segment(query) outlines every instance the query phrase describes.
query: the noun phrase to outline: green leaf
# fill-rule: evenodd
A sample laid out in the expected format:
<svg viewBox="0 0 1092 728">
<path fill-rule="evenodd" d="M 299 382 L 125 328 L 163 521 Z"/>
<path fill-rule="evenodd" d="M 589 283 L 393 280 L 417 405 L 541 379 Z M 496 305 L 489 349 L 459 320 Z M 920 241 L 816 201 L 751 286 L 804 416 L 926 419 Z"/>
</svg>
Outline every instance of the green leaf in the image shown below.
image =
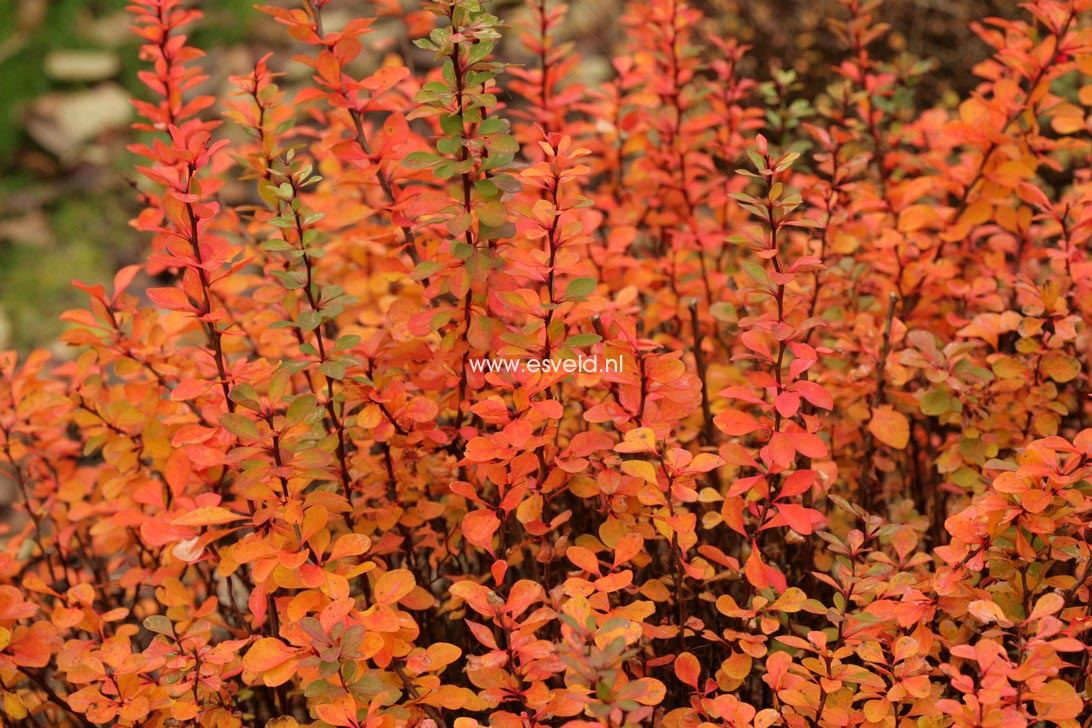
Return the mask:
<svg viewBox="0 0 1092 728">
<path fill-rule="evenodd" d="M 220 416 L 219 420 L 221 425 L 230 432 L 240 438 L 258 439 L 260 436 L 254 421 L 244 415 L 236 413 L 225 413 Z"/>
<path fill-rule="evenodd" d="M 412 169 L 420 169 L 433 167 L 443 159 L 437 155 L 429 152 L 413 152 L 406 156 L 402 161 L 402 166 Z"/>
<path fill-rule="evenodd" d="M 415 280 L 422 280 L 432 275 L 443 268 L 443 264 L 433 261 L 421 261 L 415 268 L 411 276 Z"/>
<path fill-rule="evenodd" d="M 333 351 L 341 351 L 352 348 L 360 343 L 361 337 L 357 335 L 343 335 L 336 339 Z"/>
<path fill-rule="evenodd" d="M 258 394 L 252 385 L 244 383 L 235 386 L 229 393 L 229 399 L 236 403 L 240 403 L 245 401 L 258 402 Z"/>
<path fill-rule="evenodd" d="M 272 252 L 281 252 L 294 249 L 293 245 L 279 238 L 275 238 L 266 241 L 262 243 L 261 247 L 266 250 Z"/>
<path fill-rule="evenodd" d="M 298 323 L 300 328 L 305 331 L 311 331 L 318 327 L 322 322 L 322 317 L 320 313 L 312 310 L 305 310 L 300 312 L 298 319 Z"/>
<path fill-rule="evenodd" d="M 602 337 L 596 334 L 584 333 L 586 334 L 578 334 L 571 337 L 564 341 L 562 345 L 564 347 L 580 347 L 592 345 L 601 341 Z"/>
<path fill-rule="evenodd" d="M 467 58 L 468 63 L 473 64 L 483 60 L 492 52 L 494 45 L 492 42 L 481 42 L 471 46 Z"/>
<path fill-rule="evenodd" d="M 463 120 L 459 114 L 444 114 L 439 117 L 441 129 L 444 133 L 450 135 L 463 134 L 464 130 Z"/>
<path fill-rule="evenodd" d="M 754 149 L 747 149 L 746 153 L 753 166 L 760 171 L 766 169 L 766 165 L 762 156 Z"/>
<path fill-rule="evenodd" d="M 494 149 L 492 154 L 485 159 L 482 164 L 483 169 L 488 170 L 499 169 L 508 167 L 512 162 L 514 158 L 513 154 L 505 154 L 499 153 Z"/>
<path fill-rule="evenodd" d="M 716 320 L 725 323 L 733 323 L 738 321 L 738 313 L 735 307 L 730 303 L 721 301 L 715 303 L 711 306 L 709 311 L 711 316 Z"/>
<path fill-rule="evenodd" d="M 474 252 L 474 247 L 464 242 L 457 242 L 453 247 L 453 254 L 456 259 L 464 261 L 468 260 Z"/>
<path fill-rule="evenodd" d="M 514 137 L 507 135 L 497 135 L 490 139 L 486 144 L 490 151 L 502 154 L 516 154 L 519 150 L 519 144 Z"/>
<path fill-rule="evenodd" d="M 922 413 L 931 416 L 936 416 L 944 413 L 948 411 L 950 407 L 950 396 L 945 390 L 933 390 L 926 394 L 921 400 L 920 407 Z"/>
<path fill-rule="evenodd" d="M 567 286 L 561 300 L 585 300 L 587 296 L 595 290 L 597 283 L 596 279 L 592 278 L 575 278 Z"/>
<path fill-rule="evenodd" d="M 507 210 L 505 205 L 499 200 L 492 200 L 479 206 L 478 209 L 479 218 L 482 223 L 491 227 L 498 227 L 505 223 Z"/>
<path fill-rule="evenodd" d="M 466 269 L 473 280 L 484 280 L 486 277 L 491 267 L 491 262 L 488 255 L 484 251 L 475 250 L 466 262 Z"/>
<path fill-rule="evenodd" d="M 169 618 L 163 615 L 152 615 L 144 619 L 143 624 L 146 629 L 153 633 L 171 636 L 175 635 L 173 624 Z"/>
<path fill-rule="evenodd" d="M 480 179 L 474 183 L 475 190 L 484 197 L 488 198 L 492 198 L 499 195 L 499 190 L 492 180 L 488 179 Z"/>
<path fill-rule="evenodd" d="M 291 427 L 305 420 L 308 415 L 317 410 L 318 406 L 316 396 L 309 394 L 302 395 L 294 399 L 287 409 L 285 427 Z"/>
<path fill-rule="evenodd" d="M 463 146 L 461 131 L 451 132 L 456 135 L 452 138 L 441 139 L 437 141 L 436 146 L 438 151 L 450 157 L 456 156 Z"/>
<path fill-rule="evenodd" d="M 455 164 L 447 160 L 437 165 L 433 170 L 434 176 L 439 179 L 450 179 L 455 173 Z"/>
<path fill-rule="evenodd" d="M 520 181 L 510 175 L 504 174 L 499 174 L 492 178 L 494 185 L 501 190 L 505 192 L 514 193 L 521 191 L 523 187 Z"/>
<path fill-rule="evenodd" d="M 754 280 L 761 285 L 767 285 L 769 282 L 765 269 L 753 261 L 743 261 L 741 264 L 742 269 Z"/>
<path fill-rule="evenodd" d="M 483 121 L 477 128 L 476 133 L 481 136 L 499 133 L 507 130 L 507 126 L 501 118 L 490 118 Z"/>
<path fill-rule="evenodd" d="M 340 361 L 334 360 L 329 360 L 319 365 L 319 371 L 329 378 L 336 380 L 340 380 L 345 377 L 346 369 L 346 365 Z"/>
</svg>

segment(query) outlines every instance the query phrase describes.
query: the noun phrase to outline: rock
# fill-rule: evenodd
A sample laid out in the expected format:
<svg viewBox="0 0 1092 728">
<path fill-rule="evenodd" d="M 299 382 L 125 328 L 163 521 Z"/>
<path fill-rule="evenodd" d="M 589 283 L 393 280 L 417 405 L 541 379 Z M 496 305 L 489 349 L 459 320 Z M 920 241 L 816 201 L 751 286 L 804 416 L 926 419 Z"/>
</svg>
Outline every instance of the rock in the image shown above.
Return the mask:
<svg viewBox="0 0 1092 728">
<path fill-rule="evenodd" d="M 45 215 L 40 209 L 36 209 L 19 216 L 6 219 L 0 218 L 0 242 L 9 242 L 30 247 L 46 248 L 51 246 L 53 235 L 49 222 Z M 4 323 L 0 312 L 0 333 L 3 332 Z M 0 345 L 2 345 L 2 337 L 0 337 Z"/>
<path fill-rule="evenodd" d="M 65 161 L 73 161 L 84 144 L 92 140 L 105 131 L 126 126 L 132 117 L 133 111 L 127 92 L 115 83 L 104 83 L 88 90 L 69 93 L 52 93 L 41 96 L 32 103 L 26 121 L 26 128 L 31 137 L 43 147 Z"/>
<path fill-rule="evenodd" d="M 50 52 L 44 60 L 43 71 L 51 78 L 62 81 L 85 82 L 93 82 L 105 80 L 116 76 L 122 66 L 118 54 L 110 51 L 92 50 L 64 50 Z"/>
</svg>

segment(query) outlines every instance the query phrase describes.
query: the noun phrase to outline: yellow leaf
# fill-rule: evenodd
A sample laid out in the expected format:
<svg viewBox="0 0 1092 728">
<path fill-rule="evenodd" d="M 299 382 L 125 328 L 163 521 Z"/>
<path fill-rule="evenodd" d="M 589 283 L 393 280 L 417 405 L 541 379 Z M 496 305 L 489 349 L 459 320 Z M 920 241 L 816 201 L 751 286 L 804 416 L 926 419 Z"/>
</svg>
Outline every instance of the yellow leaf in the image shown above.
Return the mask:
<svg viewBox="0 0 1092 728">
<path fill-rule="evenodd" d="M 987 624 L 995 621 L 1002 626 L 1011 626 L 1012 622 L 1005 615 L 1000 605 L 995 602 L 988 600 L 974 600 L 968 607 L 968 612 L 981 622 Z"/>
<path fill-rule="evenodd" d="M 734 654 L 723 662 L 721 668 L 727 676 L 735 680 L 741 680 L 747 677 L 751 670 L 753 659 L 745 653 L 740 652 Z"/>
<path fill-rule="evenodd" d="M 1085 115 L 1082 109 L 1071 104 L 1061 104 L 1053 109 L 1054 116 L 1051 121 L 1052 126 L 1055 131 L 1060 134 L 1071 134 L 1085 130 L 1086 126 Z"/>
<path fill-rule="evenodd" d="M 299 728 L 299 724 L 296 719 L 290 716 L 282 716 L 266 721 L 265 728 Z"/>
<path fill-rule="evenodd" d="M 629 453 L 654 452 L 656 448 L 655 434 L 652 429 L 645 427 L 640 427 L 627 432 L 622 443 L 615 446 L 614 450 L 617 452 Z"/>
<path fill-rule="evenodd" d="M 636 680 L 644 690 L 639 696 L 635 697 L 636 701 L 644 705 L 652 706 L 657 705 L 662 701 L 666 694 L 666 688 L 664 684 L 656 678 L 646 678 Z"/>
<path fill-rule="evenodd" d="M 663 602 L 668 601 L 671 597 L 670 593 L 661 581 L 655 579 L 651 579 L 641 584 L 638 590 L 645 597 L 655 602 Z"/>
<path fill-rule="evenodd" d="M 1038 717 L 1042 720 L 1047 720 L 1057 723 L 1063 721 L 1075 719 L 1083 710 L 1084 702 L 1071 685 L 1062 679 L 1056 679 L 1048 682 L 1036 691 L 1033 696 Z"/>
<path fill-rule="evenodd" d="M 994 374 L 1003 379 L 1019 379 L 1027 376 L 1027 368 L 1024 364 L 1014 357 L 1010 356 L 1001 356 L 990 366 Z"/>
<path fill-rule="evenodd" d="M 3 691 L 3 709 L 5 714 L 13 720 L 21 720 L 27 717 L 28 711 L 26 707 L 19 696 L 11 692 Z"/>
<path fill-rule="evenodd" d="M 1042 372 L 1056 382 L 1061 383 L 1069 382 L 1077 377 L 1081 369 L 1080 363 L 1074 358 L 1067 355 L 1060 351 L 1055 350 L 1049 352 L 1044 356 L 1041 366 Z"/>
<path fill-rule="evenodd" d="M 629 460 L 623 462 L 621 466 L 622 471 L 628 474 L 639 478 L 653 485 L 657 484 L 656 469 L 650 462 L 639 460 Z"/>
<path fill-rule="evenodd" d="M 885 663 L 886 659 L 883 650 L 877 641 L 872 640 L 860 644 L 857 648 L 857 655 L 867 662 L 874 663 Z"/>
<path fill-rule="evenodd" d="M 896 411 L 889 405 L 881 405 L 873 410 L 871 419 L 868 425 L 869 431 L 882 443 L 899 450 L 903 449 L 908 445 L 910 432 L 908 419 L 901 413 Z"/>
<path fill-rule="evenodd" d="M 296 662 L 295 657 L 298 651 L 294 648 L 285 645 L 281 640 L 274 638 L 262 638 L 257 640 L 243 658 L 242 663 L 244 670 L 260 674 L 265 685 L 272 687 L 282 684 L 292 678 L 296 670 Z"/>
<path fill-rule="evenodd" d="M 376 604 L 383 605 L 393 604 L 410 593 L 416 585 L 413 574 L 404 568 L 383 573 L 376 581 L 374 589 L 374 600 Z"/>
<path fill-rule="evenodd" d="M 799 612 L 802 608 L 803 604 L 807 601 L 807 596 L 802 590 L 796 587 L 789 587 L 785 592 L 781 594 L 775 602 L 771 605 L 770 609 L 788 613 L 792 613 Z"/>
<path fill-rule="evenodd" d="M 1053 592 L 1049 592 L 1039 599 L 1031 613 L 1028 617 L 1028 620 L 1036 619 L 1055 614 L 1065 606 L 1065 599 L 1060 595 Z"/>
<path fill-rule="evenodd" d="M 757 713 L 753 721 L 754 728 L 768 728 L 781 721 L 779 712 L 771 708 L 765 708 Z"/>
<path fill-rule="evenodd" d="M 869 700 L 864 705 L 864 716 L 869 722 L 876 723 L 881 723 L 889 713 L 891 708 L 891 703 L 886 700 Z"/>
<path fill-rule="evenodd" d="M 340 536 L 335 542 L 327 561 L 335 561 L 341 558 L 360 555 L 366 552 L 371 546 L 371 540 L 367 535 L 356 533 L 347 533 Z"/>
</svg>

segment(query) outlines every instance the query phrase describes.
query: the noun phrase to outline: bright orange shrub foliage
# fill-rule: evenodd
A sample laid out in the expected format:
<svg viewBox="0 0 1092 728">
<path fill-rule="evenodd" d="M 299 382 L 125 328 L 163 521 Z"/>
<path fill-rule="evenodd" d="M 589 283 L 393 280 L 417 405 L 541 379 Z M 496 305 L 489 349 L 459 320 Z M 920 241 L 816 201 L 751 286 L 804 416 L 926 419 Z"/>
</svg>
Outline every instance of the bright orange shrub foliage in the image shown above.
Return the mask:
<svg viewBox="0 0 1092 728">
<path fill-rule="evenodd" d="M 700 12 L 678 0 L 633 0 L 625 16 L 629 46 L 614 61 L 615 79 L 595 89 L 573 82 L 574 52 L 556 39 L 565 9 L 552 0 L 529 0 L 531 22 L 511 34 L 538 62 L 507 70 L 493 60 L 502 25 L 474 0 L 445 0 L 431 14 L 375 2 L 437 59 L 432 70 L 412 70 L 395 51 L 365 77 L 355 62 L 371 39 L 371 18 L 323 26 L 324 0 L 266 11 L 305 47 L 314 83 L 289 96 L 263 57 L 227 100 L 192 93 L 205 77 L 182 28 L 200 16 L 174 0 L 134 0 L 152 101 L 140 102 L 145 209 L 132 223 L 153 241 L 146 269 L 174 281 L 139 297 L 126 291 L 138 268 L 122 269 L 111 290 L 85 285 L 91 308 L 69 313 L 72 362 L 0 357 L 0 447 L 28 517 L 0 555 L 0 664 L 5 720 L 12 725 L 227 726 L 962 726 L 1089 725 L 1092 441 L 1089 419 L 1092 43 L 1089 0 L 1034 0 L 1020 20 L 989 20 L 975 30 L 996 52 L 975 69 L 982 85 L 955 110 L 915 108 L 912 93 L 929 66 L 876 59 L 875 1 L 845 0 L 834 28 L 847 54 L 826 88 L 801 93 L 786 76 L 766 85 L 738 74 L 748 48 L 707 34 Z M 480 371 L 474 360 L 573 357 L 622 358 L 621 371 Z M 254 205 L 224 205 L 223 181 L 251 185 Z"/>
</svg>

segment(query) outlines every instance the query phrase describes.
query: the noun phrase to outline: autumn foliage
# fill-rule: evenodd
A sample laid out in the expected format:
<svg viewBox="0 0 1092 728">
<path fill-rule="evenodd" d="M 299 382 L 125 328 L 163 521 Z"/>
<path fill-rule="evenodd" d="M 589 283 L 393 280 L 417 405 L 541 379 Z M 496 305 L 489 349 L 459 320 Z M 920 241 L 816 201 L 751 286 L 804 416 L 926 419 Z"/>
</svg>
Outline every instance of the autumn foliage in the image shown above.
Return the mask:
<svg viewBox="0 0 1092 728">
<path fill-rule="evenodd" d="M 223 99 L 204 94 L 211 69 L 185 36 L 202 15 L 177 0 L 133 0 L 147 86 L 134 139 L 142 211 L 132 222 L 151 245 L 145 264 L 121 269 L 110 288 L 83 284 L 90 306 L 67 314 L 70 360 L 0 354 L 0 470 L 17 485 L 25 518 L 7 531 L 0 560 L 0 675 L 4 721 L 13 726 L 503 726 L 829 727 L 1090 725 L 1092 558 L 1092 263 L 1092 1 L 1033 0 L 1014 19 L 985 19 L 973 29 L 994 51 L 973 69 L 981 84 L 958 104 L 921 108 L 914 99 L 930 64 L 884 54 L 876 0 L 842 0 L 830 24 L 845 52 L 825 88 L 800 88 L 788 74 L 743 73 L 750 48 L 716 34 L 697 8 L 680 0 L 631 0 L 622 20 L 628 34 L 607 83 L 583 86 L 561 30 L 567 9 L 557 0 L 530 0 L 510 27 L 476 0 L 444 0 L 410 12 L 398 2 L 320 1 L 261 9 L 299 44 L 296 59 L 261 57 Z M 578 357 L 621 357 L 622 371 L 481 371 L 472 361 Z M 368 16 L 344 20 L 365 6 L 435 59 L 429 68 Z M 511 67 L 498 61 L 501 40 L 536 60 Z M 309 66 L 307 85 L 287 84 L 280 72 L 292 62 Z"/>
</svg>

